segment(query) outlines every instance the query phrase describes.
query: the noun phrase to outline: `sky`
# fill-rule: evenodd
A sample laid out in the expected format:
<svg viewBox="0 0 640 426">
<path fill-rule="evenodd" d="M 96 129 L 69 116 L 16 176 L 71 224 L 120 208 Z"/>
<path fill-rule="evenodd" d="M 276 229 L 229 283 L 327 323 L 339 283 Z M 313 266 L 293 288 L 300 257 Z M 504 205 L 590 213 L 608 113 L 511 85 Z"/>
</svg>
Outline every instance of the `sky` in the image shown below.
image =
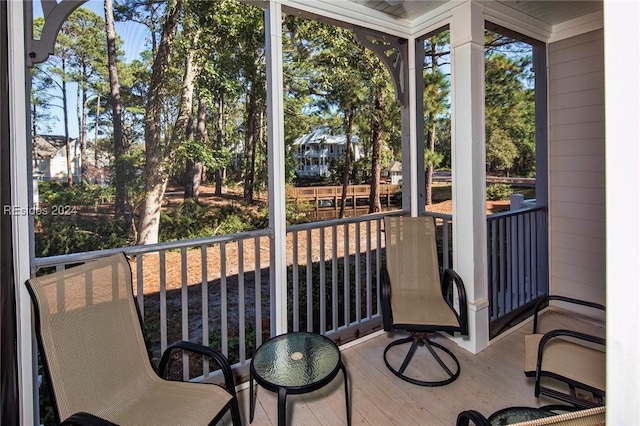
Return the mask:
<svg viewBox="0 0 640 426">
<path fill-rule="evenodd" d="M 116 32 L 123 41 L 123 48 L 125 55 L 125 62 L 130 62 L 139 58 L 140 54 L 144 49 L 148 34 L 147 28 L 140 24 L 133 22 L 116 22 L 115 25 Z M 51 130 L 46 133 L 57 135 L 64 135 L 64 125 L 62 115 L 62 108 L 52 108 L 50 110 L 52 117 L 50 121 Z M 89 0 L 81 7 L 86 8 L 99 15 L 104 16 L 104 0 Z M 76 111 L 76 84 L 71 84 L 68 89 L 69 107 L 69 111 Z M 70 132 L 70 137 L 75 138 L 78 136 L 78 123 L 75 114 L 70 114 L 69 122 Z M 33 9 L 34 17 L 39 17 L 43 15 L 42 9 L 40 1 L 35 0 L 33 3 Z M 61 107 L 61 101 L 57 100 L 58 94 L 52 103 L 57 103 Z M 93 134 L 92 129 L 89 129 L 89 139 L 91 140 Z"/>
</svg>

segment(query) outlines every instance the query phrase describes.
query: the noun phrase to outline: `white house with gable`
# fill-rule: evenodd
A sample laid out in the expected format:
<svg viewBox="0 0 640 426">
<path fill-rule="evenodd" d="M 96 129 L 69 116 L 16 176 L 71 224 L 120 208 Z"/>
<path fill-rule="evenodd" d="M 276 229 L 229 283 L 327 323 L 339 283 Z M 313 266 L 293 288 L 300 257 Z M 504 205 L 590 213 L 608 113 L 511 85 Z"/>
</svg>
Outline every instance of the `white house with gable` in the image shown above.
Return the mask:
<svg viewBox="0 0 640 426">
<path fill-rule="evenodd" d="M 329 167 L 332 161 L 336 161 L 344 158 L 346 153 L 347 140 L 345 135 L 334 135 L 329 127 L 325 126 L 321 126 L 302 136 L 295 140 L 293 144 L 294 156 L 297 162 L 296 169 L 296 173 L 298 177 L 312 178 L 323 177 L 328 177 L 330 173 Z M 353 160 L 356 161 L 362 157 L 362 152 L 357 136 L 352 136 L 351 140 L 353 156 Z"/>
</svg>

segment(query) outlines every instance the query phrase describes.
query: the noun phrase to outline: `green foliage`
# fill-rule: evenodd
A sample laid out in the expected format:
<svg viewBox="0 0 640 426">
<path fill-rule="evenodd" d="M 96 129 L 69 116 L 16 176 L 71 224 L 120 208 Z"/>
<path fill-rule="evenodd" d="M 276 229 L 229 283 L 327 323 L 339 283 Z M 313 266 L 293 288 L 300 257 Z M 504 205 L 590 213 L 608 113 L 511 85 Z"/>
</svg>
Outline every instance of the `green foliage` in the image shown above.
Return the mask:
<svg viewBox="0 0 640 426">
<path fill-rule="evenodd" d="M 268 224 L 267 216 L 265 211 L 242 205 L 226 205 L 218 207 L 214 207 L 198 204 L 195 200 L 189 199 L 178 205 L 170 206 L 161 214 L 160 241 L 171 241 L 237 233 L 259 229 L 264 229 Z"/>
<path fill-rule="evenodd" d="M 312 202 L 308 201 L 309 202 L 287 202 L 285 208 L 286 206 L 286 220 L 287 226 L 309 222 L 309 215 L 316 209 Z"/>
<path fill-rule="evenodd" d="M 62 205 L 85 206 L 94 205 L 94 208 L 98 202 L 108 202 L 112 201 L 115 194 L 115 189 L 111 186 L 86 183 L 76 186 L 71 187 L 64 183 L 49 181 L 51 182 L 42 182 L 38 184 L 39 197 L 41 202 L 48 205 Z"/>
<path fill-rule="evenodd" d="M 424 155 L 425 166 L 431 165 L 435 168 L 439 166 L 444 158 L 443 154 L 436 151 L 425 150 Z"/>
<path fill-rule="evenodd" d="M 55 182 L 39 182 L 39 189 L 40 204 L 35 217 L 35 252 L 37 257 L 42 257 L 97 250 L 131 245 L 132 239 L 129 223 L 112 219 L 110 215 L 100 210 L 100 204 L 112 202 L 114 195 L 114 188 L 110 186 L 103 186 L 92 184 L 86 184 L 70 187 L 66 184 Z"/>
<path fill-rule="evenodd" d="M 103 216 L 89 217 L 79 215 L 67 217 L 47 214 L 47 215 L 36 216 L 36 228 L 40 230 L 35 234 L 35 251 L 37 257 L 43 257 L 121 247 L 131 245 L 130 225 L 126 222 Z"/>
<path fill-rule="evenodd" d="M 535 172 L 535 122 L 533 77 L 530 71 L 532 61 L 530 45 L 490 32 L 486 32 L 487 43 L 485 63 L 485 90 L 487 157 L 487 166 L 489 171 L 507 170 L 518 176 L 532 176 Z"/>
<path fill-rule="evenodd" d="M 493 171 L 504 170 L 509 170 L 513 168 L 514 162 L 519 153 L 516 145 L 507 132 L 501 128 L 493 128 L 486 141 L 486 160 L 489 170 Z"/>
<path fill-rule="evenodd" d="M 486 191 L 486 196 L 487 200 L 493 201 L 500 200 L 504 200 L 508 199 L 514 192 L 510 185 L 504 184 L 493 184 L 487 186 Z"/>
</svg>

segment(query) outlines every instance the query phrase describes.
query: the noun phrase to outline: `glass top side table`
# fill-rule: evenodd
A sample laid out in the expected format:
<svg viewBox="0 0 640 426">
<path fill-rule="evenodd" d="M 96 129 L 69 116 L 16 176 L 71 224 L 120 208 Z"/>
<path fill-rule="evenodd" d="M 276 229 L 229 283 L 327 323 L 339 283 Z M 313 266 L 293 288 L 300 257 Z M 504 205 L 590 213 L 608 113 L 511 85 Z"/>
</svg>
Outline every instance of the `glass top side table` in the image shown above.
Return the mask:
<svg viewBox="0 0 640 426">
<path fill-rule="evenodd" d="M 347 413 L 347 423 L 351 425 L 347 375 L 345 367 L 341 360 L 340 352 L 336 344 L 326 337 L 315 333 L 299 332 L 293 332 L 280 335 L 268 340 L 256 350 L 250 365 L 250 422 L 253 421 L 255 406 L 255 395 L 254 380 L 266 389 L 278 393 L 278 426 L 286 425 L 286 394 L 300 394 L 314 391 L 321 388 L 331 382 L 340 370 L 343 372 Z"/>
</svg>

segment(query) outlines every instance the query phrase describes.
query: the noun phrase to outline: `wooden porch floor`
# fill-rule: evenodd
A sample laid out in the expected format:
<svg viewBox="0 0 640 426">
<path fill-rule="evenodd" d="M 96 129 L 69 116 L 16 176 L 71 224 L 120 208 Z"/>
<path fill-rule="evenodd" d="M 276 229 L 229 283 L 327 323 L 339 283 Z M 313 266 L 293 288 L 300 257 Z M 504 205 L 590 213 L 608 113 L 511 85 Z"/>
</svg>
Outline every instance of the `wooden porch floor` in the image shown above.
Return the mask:
<svg viewBox="0 0 640 426">
<path fill-rule="evenodd" d="M 534 398 L 533 381 L 523 374 L 524 335 L 531 332 L 533 323 L 529 322 L 523 326 L 492 343 L 487 349 L 476 355 L 469 353 L 444 337 L 438 337 L 436 341 L 443 344 L 455 353 L 461 365 L 460 377 L 454 383 L 441 387 L 432 388 L 416 386 L 401 380 L 392 374 L 386 367 L 383 360 L 383 351 L 387 344 L 400 336 L 385 333 L 342 350 L 342 358 L 348 372 L 352 411 L 352 425 L 455 425 L 458 413 L 467 409 L 475 409 L 487 415 L 507 406 L 539 406 L 559 402 L 546 398 Z M 346 424 L 345 398 L 342 374 L 338 374 L 335 380 L 324 388 L 313 393 L 287 397 L 287 417 L 289 425 L 333 425 Z M 554 328 L 571 328 L 604 336 L 604 325 L 597 322 L 585 321 L 556 310 L 546 312 L 541 320 L 542 331 Z M 259 388 L 257 394 L 258 398 L 253 425 L 277 425 L 277 399 L 275 393 Z M 241 409 L 247 425 L 249 417 L 249 389 L 244 389 L 239 394 Z M 421 362 L 420 349 L 411 363 L 421 368 L 430 368 Z"/>
</svg>

